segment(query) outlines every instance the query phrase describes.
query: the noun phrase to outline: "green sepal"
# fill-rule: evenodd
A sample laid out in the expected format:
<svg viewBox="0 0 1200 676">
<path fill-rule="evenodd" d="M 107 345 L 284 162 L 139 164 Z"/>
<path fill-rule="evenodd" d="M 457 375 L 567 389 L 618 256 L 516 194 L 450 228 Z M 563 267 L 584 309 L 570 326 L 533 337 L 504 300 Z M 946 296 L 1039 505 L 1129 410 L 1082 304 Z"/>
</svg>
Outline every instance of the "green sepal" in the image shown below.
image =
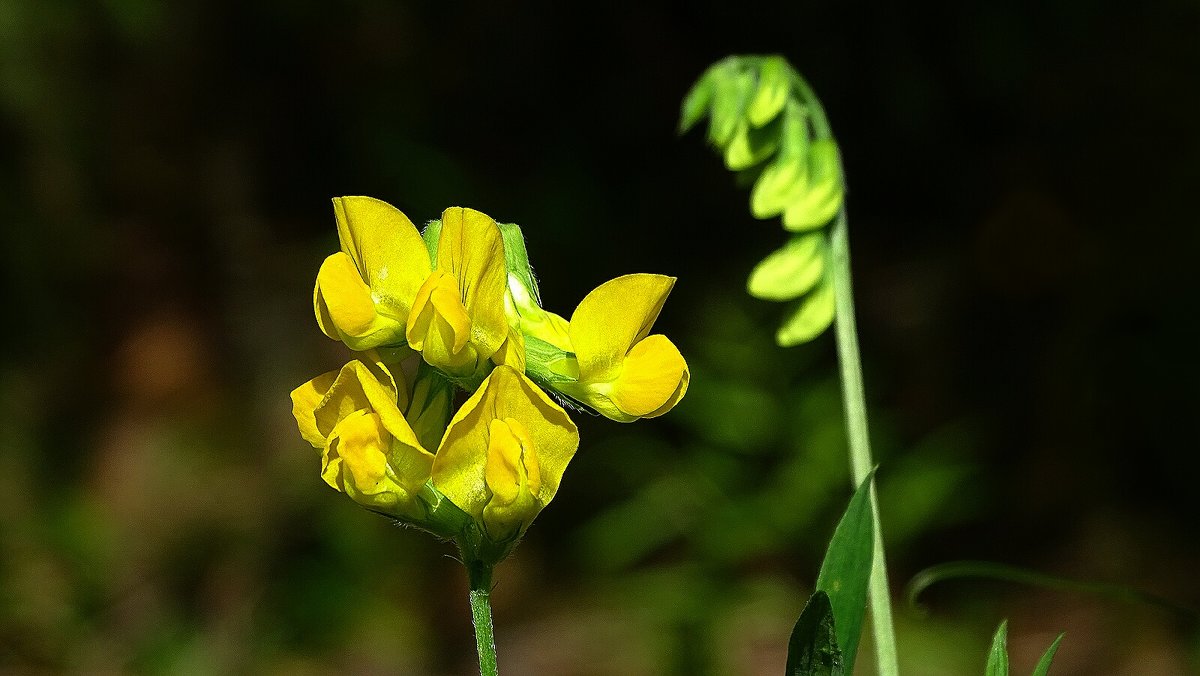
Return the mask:
<svg viewBox="0 0 1200 676">
<path fill-rule="evenodd" d="M 785 301 L 797 298 L 809 291 L 820 281 L 824 273 L 827 250 L 824 233 L 794 234 L 784 246 L 770 254 L 755 266 L 747 282 L 747 290 L 750 295 L 764 300 Z"/>
<path fill-rule="evenodd" d="M 776 343 L 782 347 L 790 347 L 813 340 L 832 324 L 835 314 L 835 305 L 833 285 L 830 275 L 825 274 L 817 285 L 794 305 L 776 333 Z"/>
<path fill-rule="evenodd" d="M 789 202 L 784 212 L 783 223 L 785 229 L 794 232 L 808 230 L 824 226 L 839 212 L 843 199 L 843 183 L 839 149 L 833 139 L 821 139 L 812 143 L 808 150 L 807 175 L 806 186 L 802 193 Z"/>
<path fill-rule="evenodd" d="M 1039 660 L 1032 673 L 1031 676 L 1048 676 L 1049 670 L 1060 644 L 1066 633 L 1060 633 Z"/>
<path fill-rule="evenodd" d="M 713 98 L 710 110 L 711 117 L 708 133 L 709 140 L 719 148 L 724 148 L 732 141 L 739 128 L 744 122 L 744 114 L 755 87 L 754 76 L 740 67 L 740 61 L 734 56 L 717 63 L 710 71 L 713 85 Z"/>
<path fill-rule="evenodd" d="M 428 223 L 422 233 L 422 237 L 427 248 L 432 268 L 436 268 L 437 264 L 437 252 L 442 226 L 440 219 L 431 221 Z"/>
<path fill-rule="evenodd" d="M 761 127 L 773 120 L 785 106 L 790 92 L 790 68 L 785 59 L 777 56 L 763 58 L 758 69 L 758 86 L 746 112 L 747 119 L 752 126 Z"/>
<path fill-rule="evenodd" d="M 421 445 L 427 449 L 436 449 L 440 443 L 453 412 L 453 400 L 456 390 L 455 384 L 445 377 L 443 373 L 423 360 L 418 363 L 414 378 L 411 398 L 405 416 Z"/>
<path fill-rule="evenodd" d="M 526 351 L 526 375 L 541 384 L 545 384 L 557 389 L 558 385 L 577 382 L 579 376 L 576 358 L 574 354 L 533 336 L 526 334 L 524 338 Z"/>
<path fill-rule="evenodd" d="M 530 264 L 523 234 L 519 226 L 511 223 L 505 224 L 498 223 L 502 238 L 507 274 L 515 277 L 527 289 L 535 303 L 541 307 L 540 292 Z"/>
<path fill-rule="evenodd" d="M 785 675 L 790 676 L 842 676 L 846 671 L 843 662 L 843 656 L 837 642 L 835 618 L 829 597 L 824 591 L 816 591 L 808 600 L 794 627 L 789 640 Z"/>
<path fill-rule="evenodd" d="M 1007 620 L 1003 620 L 994 635 L 989 651 L 985 671 L 985 676 L 1009 676 L 1009 660 L 1006 646 Z"/>
<path fill-rule="evenodd" d="M 832 536 L 817 579 L 816 588 L 827 593 L 836 623 L 837 646 L 841 649 L 846 673 L 852 673 L 866 608 L 869 579 L 875 550 L 874 525 L 870 498 L 875 472 L 871 472 L 858 486 Z"/>
<path fill-rule="evenodd" d="M 418 495 L 418 499 L 426 505 L 427 512 L 424 520 L 410 524 L 424 529 L 438 536 L 448 538 L 459 538 L 470 529 L 474 527 L 474 521 L 470 516 L 454 504 L 437 490 L 430 481 L 425 484 Z"/>
</svg>

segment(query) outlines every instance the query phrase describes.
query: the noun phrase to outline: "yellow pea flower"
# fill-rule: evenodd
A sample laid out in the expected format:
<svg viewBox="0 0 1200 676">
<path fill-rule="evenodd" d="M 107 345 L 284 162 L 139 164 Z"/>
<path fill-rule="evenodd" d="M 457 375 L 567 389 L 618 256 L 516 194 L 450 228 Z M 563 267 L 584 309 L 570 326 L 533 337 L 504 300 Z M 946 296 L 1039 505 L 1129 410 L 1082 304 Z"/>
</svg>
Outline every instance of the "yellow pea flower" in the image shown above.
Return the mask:
<svg viewBox="0 0 1200 676">
<path fill-rule="evenodd" d="M 409 393 L 400 370 L 386 364 L 373 351 L 349 362 L 339 370 L 325 373 L 295 389 L 291 394 L 294 414 L 302 437 L 321 452 L 321 477 L 332 487 L 345 493 L 357 502 L 400 518 L 420 520 L 426 516 L 426 508 L 414 499 L 431 476 L 434 455 L 426 450 L 403 411 L 411 408 L 415 419 L 425 418 L 424 427 L 436 417 L 438 396 L 427 386 L 416 406 L 410 406 Z"/>
<path fill-rule="evenodd" d="M 325 259 L 320 268 L 314 292 L 314 309 L 319 327 L 327 336 L 342 341 L 353 350 L 365 350 L 379 346 L 404 344 L 406 324 L 417 292 L 430 274 L 432 268 L 425 243 L 409 218 L 390 204 L 370 197 L 340 197 L 333 200 L 341 250 Z"/>
<path fill-rule="evenodd" d="M 578 430 L 565 411 L 524 375 L 507 365 L 498 365 L 476 392 L 463 404 L 450 423 L 433 463 L 432 482 L 434 488 L 474 519 L 487 539 L 496 543 L 514 543 L 555 494 L 567 466 L 579 444 Z"/>
<path fill-rule="evenodd" d="M 418 289 L 406 325 L 406 336 L 409 345 L 422 353 L 424 360 L 453 377 L 469 381 L 481 379 L 491 367 L 491 360 L 502 347 L 509 335 L 509 324 L 505 311 L 506 275 L 504 252 L 499 229 L 495 221 L 479 211 L 458 207 L 445 209 L 442 216 L 436 252 L 436 265 Z"/>
<path fill-rule="evenodd" d="M 686 362 L 674 344 L 662 334 L 648 335 L 675 281 L 672 277 L 650 274 L 632 274 L 613 279 L 597 287 L 580 302 L 567 325 L 568 344 L 559 347 L 574 354 L 578 375 L 572 380 L 554 383 L 555 388 L 613 420 L 625 422 L 662 415 L 674 407 L 686 392 L 691 377 Z"/>
</svg>

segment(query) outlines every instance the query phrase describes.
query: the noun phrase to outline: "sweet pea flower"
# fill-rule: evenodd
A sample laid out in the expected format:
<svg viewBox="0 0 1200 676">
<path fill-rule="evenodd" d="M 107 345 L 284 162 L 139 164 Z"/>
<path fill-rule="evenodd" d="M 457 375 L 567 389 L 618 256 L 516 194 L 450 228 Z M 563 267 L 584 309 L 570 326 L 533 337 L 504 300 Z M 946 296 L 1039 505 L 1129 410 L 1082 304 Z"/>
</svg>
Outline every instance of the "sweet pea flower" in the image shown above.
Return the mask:
<svg viewBox="0 0 1200 676">
<path fill-rule="evenodd" d="M 554 389 L 616 421 L 625 422 L 662 415 L 674 407 L 686 392 L 691 377 L 686 362 L 674 344 L 663 334 L 648 335 L 675 281 L 673 277 L 652 274 L 632 274 L 613 279 L 597 287 L 582 300 L 568 321 L 537 306 L 528 294 L 518 290 L 514 297 L 523 298 L 522 323 L 529 346 L 530 372 Z"/>
<path fill-rule="evenodd" d="M 500 232 L 494 220 L 480 212 L 455 206 L 445 210 L 441 220 L 430 225 L 437 229 L 436 246 L 429 246 L 405 214 L 385 202 L 367 197 L 334 198 L 341 251 L 326 258 L 319 271 L 314 296 L 314 310 L 322 332 L 356 350 L 407 344 L 421 352 L 425 361 L 472 389 L 491 367 L 491 360 L 504 345 L 510 333 L 505 311 L 506 271 Z M 501 351 L 500 362 L 516 363 L 518 350 Z"/>
<path fill-rule="evenodd" d="M 293 390 L 291 394 L 294 414 L 302 437 L 321 452 L 321 475 L 325 482 L 361 504 L 401 519 L 419 521 L 427 517 L 427 508 L 415 498 L 430 478 L 434 457 L 425 447 L 404 411 L 408 411 L 425 438 L 430 439 L 444 427 L 449 405 L 449 389 L 426 384 L 415 388 L 421 399 L 410 399 L 410 391 L 399 368 L 385 363 L 372 351 L 346 364 L 339 370 L 327 372 Z M 442 416 L 440 426 L 436 421 L 440 411 Z"/>
<path fill-rule="evenodd" d="M 501 365 L 495 368 L 483 383 L 460 408 L 450 423 L 436 455 L 432 470 L 432 484 L 437 491 L 473 518 L 483 535 L 494 543 L 514 543 L 554 496 L 567 466 L 579 444 L 578 430 L 565 411 L 547 396 L 538 386 L 512 367 Z"/>
<path fill-rule="evenodd" d="M 340 197 L 333 200 L 341 251 L 327 257 L 320 267 L 314 291 L 314 310 L 318 324 L 327 336 L 343 342 L 353 350 L 365 350 L 385 345 L 404 344 L 407 320 L 415 297 L 432 270 L 428 252 L 420 234 L 406 215 L 388 203 L 369 197 Z"/>
<path fill-rule="evenodd" d="M 480 380 L 491 367 L 491 360 L 509 338 L 509 323 L 505 311 L 505 299 L 507 280 L 502 240 L 497 223 L 487 215 L 473 209 L 453 207 L 444 211 L 440 224 L 435 267 L 417 292 L 407 324 L 406 333 L 408 344 L 420 352 L 427 362 L 455 378 Z"/>
</svg>

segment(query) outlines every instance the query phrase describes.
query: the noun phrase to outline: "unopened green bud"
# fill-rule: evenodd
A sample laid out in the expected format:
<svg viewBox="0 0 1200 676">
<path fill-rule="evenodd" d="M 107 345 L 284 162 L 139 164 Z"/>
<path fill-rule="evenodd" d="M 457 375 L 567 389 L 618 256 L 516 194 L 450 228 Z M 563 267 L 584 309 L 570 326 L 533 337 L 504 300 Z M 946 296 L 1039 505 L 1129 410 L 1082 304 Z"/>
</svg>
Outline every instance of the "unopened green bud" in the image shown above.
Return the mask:
<svg viewBox="0 0 1200 676">
<path fill-rule="evenodd" d="M 842 206 L 843 194 L 843 183 L 839 149 L 831 137 L 813 142 L 808 151 L 808 172 L 806 188 L 801 195 L 790 202 L 784 212 L 783 223 L 785 229 L 793 232 L 809 230 L 823 226 L 835 216 Z"/>
<path fill-rule="evenodd" d="M 769 255 L 755 267 L 749 278 L 747 288 L 750 295 L 764 300 L 785 301 L 797 298 L 812 289 L 821 279 L 825 269 L 826 246 L 824 233 L 810 233 L 792 236 L 784 246 Z"/>
<path fill-rule="evenodd" d="M 814 289 L 802 298 L 791 310 L 776 334 L 776 343 L 782 347 L 790 347 L 807 342 L 815 338 L 828 328 L 834 319 L 835 309 L 835 302 L 832 281 L 826 274 Z"/>
<path fill-rule="evenodd" d="M 772 56 L 762 60 L 758 70 L 758 86 L 745 114 L 750 124 L 756 127 L 761 127 L 772 121 L 784 108 L 790 92 L 790 68 L 784 58 Z"/>
<path fill-rule="evenodd" d="M 742 69 L 738 59 L 732 57 L 715 65 L 711 70 L 713 89 L 713 98 L 711 106 L 711 119 L 708 134 L 710 141 L 719 148 L 724 148 L 731 142 L 741 126 L 745 124 L 745 111 L 755 90 L 755 79 L 752 73 Z"/>
</svg>

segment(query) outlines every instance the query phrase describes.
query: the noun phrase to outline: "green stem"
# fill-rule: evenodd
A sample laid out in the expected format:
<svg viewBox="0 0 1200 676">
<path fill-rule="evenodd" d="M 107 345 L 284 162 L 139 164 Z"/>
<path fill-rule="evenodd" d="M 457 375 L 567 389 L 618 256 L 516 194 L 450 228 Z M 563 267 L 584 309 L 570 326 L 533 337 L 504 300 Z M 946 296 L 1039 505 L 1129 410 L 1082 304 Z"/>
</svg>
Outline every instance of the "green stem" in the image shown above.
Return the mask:
<svg viewBox="0 0 1200 676">
<path fill-rule="evenodd" d="M 469 597 L 477 645 L 481 676 L 497 676 L 498 672 L 490 601 L 492 566 L 478 562 L 472 562 L 467 564 L 470 587 Z"/>
<path fill-rule="evenodd" d="M 831 253 L 835 303 L 835 331 L 840 367 L 853 484 L 858 486 L 873 469 L 868 431 L 867 412 L 855 321 L 846 211 L 843 206 L 831 230 Z M 884 549 L 881 533 L 879 510 L 874 483 L 870 488 L 870 501 L 874 526 L 874 552 L 869 587 L 869 599 L 876 656 L 877 672 L 880 676 L 895 676 L 899 674 Z"/>
</svg>

